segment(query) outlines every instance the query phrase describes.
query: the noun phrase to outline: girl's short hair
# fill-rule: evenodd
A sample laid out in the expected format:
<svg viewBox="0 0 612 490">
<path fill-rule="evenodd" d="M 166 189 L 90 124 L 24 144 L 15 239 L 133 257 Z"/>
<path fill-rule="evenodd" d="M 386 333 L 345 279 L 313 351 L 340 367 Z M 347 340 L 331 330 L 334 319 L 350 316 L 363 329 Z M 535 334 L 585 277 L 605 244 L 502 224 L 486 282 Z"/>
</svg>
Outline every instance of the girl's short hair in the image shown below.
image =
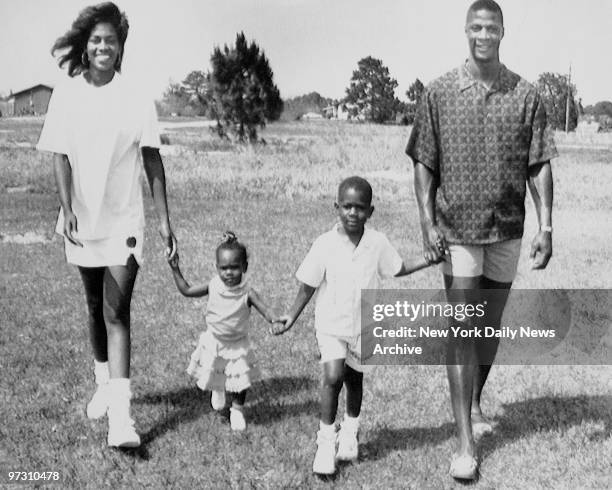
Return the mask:
<svg viewBox="0 0 612 490">
<path fill-rule="evenodd" d="M 237 237 L 234 232 L 230 231 L 226 231 L 223 235 L 221 243 L 218 246 L 216 250 L 216 256 L 218 257 L 219 252 L 222 250 L 234 250 L 239 252 L 241 260 L 245 265 L 248 261 L 248 257 L 247 250 L 245 245 L 238 241 Z"/>
<path fill-rule="evenodd" d="M 124 45 L 128 35 L 129 25 L 126 15 L 112 2 L 105 2 L 87 7 L 81 11 L 69 30 L 56 40 L 51 50 L 53 57 L 57 51 L 64 51 L 58 58 L 58 65 L 63 68 L 64 64 L 68 64 L 68 76 L 73 77 L 84 71 L 89 67 L 83 56 L 91 32 L 98 23 L 110 23 L 116 31 L 121 49 L 115 65 L 115 71 L 120 72 Z"/>
</svg>

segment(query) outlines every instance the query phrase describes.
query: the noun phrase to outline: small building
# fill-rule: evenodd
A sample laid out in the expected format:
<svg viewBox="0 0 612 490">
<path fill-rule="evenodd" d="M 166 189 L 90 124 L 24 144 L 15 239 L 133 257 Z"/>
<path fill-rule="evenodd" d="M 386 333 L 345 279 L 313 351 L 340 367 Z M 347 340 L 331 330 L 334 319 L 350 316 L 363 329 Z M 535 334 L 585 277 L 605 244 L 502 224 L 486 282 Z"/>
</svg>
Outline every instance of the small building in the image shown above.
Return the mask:
<svg viewBox="0 0 612 490">
<path fill-rule="evenodd" d="M 50 97 L 53 90 L 51 86 L 43 84 L 39 84 L 11 94 L 8 100 L 8 116 L 41 115 L 46 113 Z"/>
<path fill-rule="evenodd" d="M 323 119 L 323 116 L 319 113 L 311 112 L 309 112 L 304 114 L 299 118 L 302 120 L 318 120 Z"/>
</svg>

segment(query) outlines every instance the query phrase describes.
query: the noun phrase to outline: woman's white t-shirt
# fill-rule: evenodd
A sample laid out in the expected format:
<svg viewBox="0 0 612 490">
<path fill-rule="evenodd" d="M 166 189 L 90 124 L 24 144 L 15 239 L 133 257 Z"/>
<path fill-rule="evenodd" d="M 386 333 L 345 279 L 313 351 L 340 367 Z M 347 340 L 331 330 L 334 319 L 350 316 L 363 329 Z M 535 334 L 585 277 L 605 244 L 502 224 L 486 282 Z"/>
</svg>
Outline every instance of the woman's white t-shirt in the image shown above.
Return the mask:
<svg viewBox="0 0 612 490">
<path fill-rule="evenodd" d="M 67 155 L 72 171 L 71 195 L 73 212 L 77 218 L 78 228 L 77 238 L 87 240 L 98 240 L 144 229 L 144 214 L 142 194 L 142 160 L 140 148 L 145 147 L 159 148 L 160 143 L 158 123 L 154 103 L 142 95 L 142 90 L 131 86 L 117 73 L 108 84 L 98 87 L 89 84 L 82 75 L 65 80 L 54 89 L 38 144 L 36 149 Z M 55 231 L 63 235 L 63 214 L 61 210 Z"/>
</svg>

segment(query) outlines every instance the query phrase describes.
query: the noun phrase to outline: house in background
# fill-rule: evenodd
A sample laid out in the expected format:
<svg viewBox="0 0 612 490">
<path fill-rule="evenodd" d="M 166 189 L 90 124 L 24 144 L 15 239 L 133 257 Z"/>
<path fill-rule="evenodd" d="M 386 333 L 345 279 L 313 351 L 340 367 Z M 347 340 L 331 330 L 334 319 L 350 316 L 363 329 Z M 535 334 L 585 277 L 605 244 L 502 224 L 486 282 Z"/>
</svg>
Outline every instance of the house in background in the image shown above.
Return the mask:
<svg viewBox="0 0 612 490">
<path fill-rule="evenodd" d="M 11 94 L 8 99 L 7 104 L 8 106 L 6 116 L 37 115 L 41 115 L 46 113 L 50 97 L 53 90 L 51 86 L 43 84 L 39 84 Z"/>
</svg>

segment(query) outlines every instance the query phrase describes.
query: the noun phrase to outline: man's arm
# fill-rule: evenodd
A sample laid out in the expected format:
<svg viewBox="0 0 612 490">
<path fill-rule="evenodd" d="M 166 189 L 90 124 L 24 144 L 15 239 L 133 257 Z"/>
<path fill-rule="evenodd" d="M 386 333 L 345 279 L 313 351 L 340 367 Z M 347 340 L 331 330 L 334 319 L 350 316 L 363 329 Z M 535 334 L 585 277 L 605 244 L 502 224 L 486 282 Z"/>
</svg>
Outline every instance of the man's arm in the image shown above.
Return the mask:
<svg viewBox="0 0 612 490">
<path fill-rule="evenodd" d="M 533 269 L 544 269 L 547 265 L 552 255 L 552 219 L 553 187 L 552 172 L 550 162 L 548 161 L 543 163 L 530 166 L 529 169 L 528 184 L 535 207 L 539 225 L 539 230 L 532 242 L 530 257 L 533 261 L 532 266 Z"/>
<path fill-rule="evenodd" d="M 437 190 L 436 180 L 433 171 L 421 163 L 417 161 L 414 166 L 415 180 L 415 191 L 419 213 L 423 240 L 423 253 L 425 259 L 429 264 L 437 262 L 443 257 L 446 247 L 445 238 L 443 234 L 435 224 L 435 198 Z"/>
</svg>

